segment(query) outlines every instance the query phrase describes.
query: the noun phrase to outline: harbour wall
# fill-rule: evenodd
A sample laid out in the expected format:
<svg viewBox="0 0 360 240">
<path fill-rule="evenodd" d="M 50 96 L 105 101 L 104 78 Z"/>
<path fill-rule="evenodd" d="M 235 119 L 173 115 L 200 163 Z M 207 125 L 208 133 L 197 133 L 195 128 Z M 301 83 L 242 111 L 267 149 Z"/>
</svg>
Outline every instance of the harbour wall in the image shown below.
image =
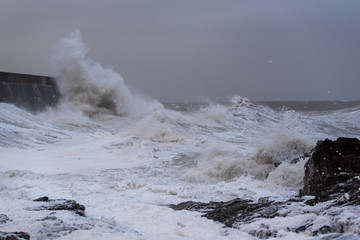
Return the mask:
<svg viewBox="0 0 360 240">
<path fill-rule="evenodd" d="M 59 100 L 60 96 L 59 92 L 56 86 L 55 80 L 53 77 L 24 74 L 18 73 L 4 72 L 0 72 L 0 102 L 4 102 L 13 104 L 19 107 L 36 112 L 40 111 L 47 107 L 55 106 Z"/>
</svg>

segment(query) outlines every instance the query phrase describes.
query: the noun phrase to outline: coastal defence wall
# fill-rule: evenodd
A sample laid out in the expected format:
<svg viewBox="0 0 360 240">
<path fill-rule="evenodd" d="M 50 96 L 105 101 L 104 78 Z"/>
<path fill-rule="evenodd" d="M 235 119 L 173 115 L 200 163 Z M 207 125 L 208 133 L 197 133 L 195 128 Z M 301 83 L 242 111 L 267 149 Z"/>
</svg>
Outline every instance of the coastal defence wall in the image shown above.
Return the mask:
<svg viewBox="0 0 360 240">
<path fill-rule="evenodd" d="M 27 109 L 35 112 L 40 111 L 49 106 L 53 106 L 59 101 L 60 95 L 55 83 L 55 79 L 51 77 L 46 76 L 42 76 L 5 72 L 0 72 L 0 102 L 4 102 L 13 104 L 19 107 Z"/>
</svg>

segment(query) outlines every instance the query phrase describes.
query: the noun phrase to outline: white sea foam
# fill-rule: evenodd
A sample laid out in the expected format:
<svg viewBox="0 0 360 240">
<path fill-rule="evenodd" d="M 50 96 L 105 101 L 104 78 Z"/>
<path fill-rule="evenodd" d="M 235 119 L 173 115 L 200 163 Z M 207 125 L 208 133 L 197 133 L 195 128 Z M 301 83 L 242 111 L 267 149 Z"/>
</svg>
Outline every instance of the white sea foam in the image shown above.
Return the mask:
<svg viewBox="0 0 360 240">
<path fill-rule="evenodd" d="M 270 220 L 261 219 L 252 223 L 241 225 L 236 229 L 224 229 L 221 224 L 202 218 L 199 213 L 179 211 L 175 212 L 164 205 L 190 200 L 201 201 L 223 201 L 238 197 L 255 200 L 261 197 L 270 197 L 282 199 L 296 195 L 302 183 L 304 159 L 293 165 L 290 161 L 308 151 L 315 142 L 318 133 L 305 132 L 310 128 L 300 125 L 313 120 L 304 116 L 288 117 L 292 113 L 277 112 L 257 106 L 249 107 L 235 112 L 249 112 L 249 116 L 235 115 L 233 107 L 219 106 L 208 106 L 211 111 L 220 112 L 213 118 L 208 118 L 208 109 L 202 109 L 198 112 L 186 113 L 159 108 L 141 119 L 135 121 L 131 118 L 108 114 L 90 118 L 83 114 L 78 118 L 74 115 L 60 117 L 63 110 L 58 109 L 53 113 L 34 115 L 7 104 L 2 104 L 1 129 L 15 127 L 17 131 L 8 132 L 9 137 L 1 140 L 7 142 L 1 146 L 1 182 L 0 187 L 1 203 L 0 212 L 8 215 L 13 220 L 0 226 L 1 230 L 26 231 L 37 238 L 41 238 L 41 223 L 33 220 L 46 217 L 43 213 L 35 213 L 23 210 L 32 205 L 31 199 L 46 195 L 52 198 L 74 199 L 86 206 L 87 219 L 80 220 L 69 214 L 56 214 L 61 220 L 73 224 L 89 224 L 89 229 L 80 229 L 62 237 L 64 239 L 78 238 L 107 239 L 239 239 L 252 239 L 252 232 L 265 227 L 277 231 L 279 239 L 293 238 L 306 239 L 310 236 L 307 232 L 295 233 L 295 229 L 309 222 L 319 222 L 313 228 L 324 223 L 315 213 L 307 213 L 306 207 L 298 205 L 288 207 L 295 214 Z M 322 218 L 332 225 L 347 224 L 346 233 L 358 235 L 355 224 L 358 220 L 350 211 L 339 214 L 336 220 L 329 214 Z M 259 115 L 266 117 L 257 121 L 251 112 L 260 110 Z M 34 133 L 41 142 L 34 142 L 28 137 Z M 53 136 L 57 141 L 47 141 L 48 136 Z M 295 121 L 299 126 L 289 128 Z M 268 111 L 267 117 L 261 111 Z"/>
</svg>

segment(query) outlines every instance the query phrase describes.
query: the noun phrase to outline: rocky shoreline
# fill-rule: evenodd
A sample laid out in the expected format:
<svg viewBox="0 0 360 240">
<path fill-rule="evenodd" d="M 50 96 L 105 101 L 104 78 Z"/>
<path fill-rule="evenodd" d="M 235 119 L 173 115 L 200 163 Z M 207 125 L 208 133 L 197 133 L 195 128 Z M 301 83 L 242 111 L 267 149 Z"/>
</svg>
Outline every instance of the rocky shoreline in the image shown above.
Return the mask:
<svg viewBox="0 0 360 240">
<path fill-rule="evenodd" d="M 291 204 L 293 209 L 297 209 L 297 214 L 312 213 L 325 216 L 333 213 L 327 210 L 333 208 L 337 208 L 337 212 L 341 211 L 343 207 L 351 205 L 356 206 L 360 206 L 360 143 L 358 138 L 338 138 L 336 141 L 326 140 L 318 142 L 305 166 L 304 187 L 299 191 L 299 195 L 285 201 L 275 201 L 268 198 L 261 198 L 256 202 L 244 199 L 235 199 L 225 202 L 216 202 L 202 203 L 190 201 L 168 206 L 176 210 L 184 210 L 197 211 L 203 213 L 202 216 L 222 223 L 229 227 L 239 228 L 244 223 L 250 223 L 256 219 L 281 217 L 285 217 L 295 213 L 287 210 Z M 306 225 L 286 230 L 298 233 L 307 231 L 310 235 L 317 236 L 321 234 L 330 234 L 330 238 L 336 238 L 353 226 L 351 221 L 344 221 L 340 219 L 331 218 L 335 220 L 331 224 L 318 226 L 309 221 Z M 256 231 L 249 232 L 251 235 L 263 239 L 277 236 L 277 231 L 269 229 L 269 226 L 263 225 Z M 314 207 L 321 203 L 325 203 L 324 207 Z M 356 235 L 360 235 L 359 229 Z"/>
<path fill-rule="evenodd" d="M 324 239 L 333 239 L 337 238 L 356 239 L 360 234 L 360 221 L 354 224 L 353 219 L 336 218 L 336 214 L 341 212 L 347 206 L 359 207 L 360 203 L 360 143 L 358 138 L 339 138 L 334 141 L 326 139 L 317 143 L 304 167 L 305 169 L 304 184 L 298 195 L 286 200 L 280 201 L 268 198 L 261 198 L 256 202 L 246 199 L 237 198 L 226 202 L 210 202 L 206 203 L 190 201 L 168 206 L 175 210 L 184 210 L 201 212 L 203 217 L 223 223 L 226 227 L 239 228 L 244 224 L 248 224 L 260 219 L 270 219 L 307 214 L 315 214 L 319 216 L 327 216 L 332 219 L 330 223 L 316 224 L 310 220 L 303 225 L 297 225 L 286 230 L 296 233 L 305 232 L 310 236 L 324 236 Z M 39 236 L 43 239 L 52 239 L 66 235 L 76 230 L 87 230 L 92 228 L 91 221 L 85 216 L 85 207 L 73 200 L 61 199 L 50 199 L 46 196 L 32 200 L 33 206 L 23 210 L 29 211 L 39 211 L 44 213 L 42 218 L 35 220 L 41 222 L 44 227 Z M 278 231 L 265 224 L 260 224 L 257 230 L 251 230 L 248 234 L 261 239 L 265 239 L 282 235 Z M 25 240 L 30 239 L 30 234 L 25 232 L 0 232 L 0 240 Z M 67 212 L 77 221 L 69 222 L 61 218 L 60 212 Z M 0 214 L 0 225 L 12 220 L 6 214 Z M 354 234 L 343 234 L 350 231 Z"/>
</svg>

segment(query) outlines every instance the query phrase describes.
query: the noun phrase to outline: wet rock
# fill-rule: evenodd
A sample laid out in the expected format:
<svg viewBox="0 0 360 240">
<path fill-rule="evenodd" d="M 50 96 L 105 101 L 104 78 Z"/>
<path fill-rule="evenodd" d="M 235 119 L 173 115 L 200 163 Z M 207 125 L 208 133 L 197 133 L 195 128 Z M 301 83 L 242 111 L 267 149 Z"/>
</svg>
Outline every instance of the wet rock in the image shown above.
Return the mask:
<svg viewBox="0 0 360 240">
<path fill-rule="evenodd" d="M 335 141 L 329 140 L 319 141 L 316 146 L 311 157 L 305 165 L 305 169 L 304 184 L 303 188 L 300 192 L 301 195 L 312 195 L 316 197 L 312 200 L 308 201 L 309 206 L 320 202 L 337 199 L 337 204 L 359 204 L 360 200 L 360 192 L 359 188 L 360 176 L 360 143 L 358 138 L 339 138 Z"/>
<path fill-rule="evenodd" d="M 343 183 L 333 185 L 325 188 L 317 193 L 314 198 L 304 202 L 308 205 L 314 206 L 316 204 L 320 202 L 326 202 L 324 201 L 334 200 L 332 205 L 340 206 L 341 205 L 360 205 L 360 177 L 355 177 L 350 179 Z"/>
<path fill-rule="evenodd" d="M 65 235 L 69 234 L 74 231 L 79 230 L 88 230 L 92 227 L 89 223 L 85 222 L 81 222 L 77 219 L 66 219 L 66 221 L 61 219 L 54 214 L 55 215 L 50 215 L 40 219 L 35 220 L 41 222 L 41 226 L 37 234 L 40 238 L 46 235 L 46 239 L 55 239 Z"/>
<path fill-rule="evenodd" d="M 295 229 L 295 232 L 298 233 L 306 231 L 311 225 L 312 224 L 308 225 L 304 225 L 299 227 Z"/>
<path fill-rule="evenodd" d="M 24 232 L 4 232 L 0 231 L 0 240 L 28 240 L 30 239 L 30 235 L 28 233 Z"/>
<path fill-rule="evenodd" d="M 251 222 L 255 218 L 273 218 L 279 215 L 278 211 L 280 207 L 286 203 L 282 202 L 277 202 L 269 201 L 266 199 L 255 203 L 251 201 L 237 198 L 233 200 L 225 202 L 219 202 L 201 203 L 189 201 L 190 202 L 185 202 L 175 205 L 168 205 L 175 210 L 185 210 L 198 211 L 204 213 L 202 216 L 225 224 L 228 227 L 233 227 L 234 224 L 238 225 L 242 223 L 247 223 Z"/>
<path fill-rule="evenodd" d="M 256 217 L 263 218 L 272 218 L 277 216 L 278 204 L 273 204 L 275 203 L 270 201 L 259 203 L 255 203 L 240 199 L 236 199 L 229 202 L 221 203 L 213 210 L 205 214 L 204 216 L 210 219 L 221 222 L 225 223 L 225 225 L 231 227 L 234 223 L 238 224 L 243 223 L 248 223 Z"/>
<path fill-rule="evenodd" d="M 203 213 L 202 216 L 222 223 L 226 226 L 238 229 L 241 229 L 243 224 L 252 224 L 256 222 L 260 223 L 258 228 L 248 230 L 248 234 L 257 238 L 262 239 L 276 238 L 281 231 L 300 233 L 304 232 L 313 236 L 319 236 L 319 239 L 328 239 L 327 237 L 331 236 L 336 236 L 340 239 L 351 239 L 355 235 L 347 234 L 343 234 L 354 224 L 356 224 L 356 219 L 349 219 L 347 223 L 342 222 L 333 214 L 343 210 L 345 205 L 335 205 L 336 201 L 331 203 L 328 207 L 316 208 L 312 208 L 307 205 L 305 201 L 307 198 L 294 197 L 285 201 L 271 201 L 267 198 L 260 199 L 256 202 L 238 198 L 230 201 L 222 202 L 214 202 L 204 203 L 189 201 L 174 205 L 168 205 L 175 210 L 182 210 L 197 211 Z M 284 228 L 280 231 L 281 227 L 277 229 L 264 223 L 264 219 L 272 219 L 276 218 L 285 220 L 287 216 L 294 217 L 294 214 L 303 215 L 309 213 L 331 219 L 332 224 L 316 227 L 315 221 L 319 220 L 315 217 L 298 226 Z M 343 227 L 347 225 L 347 230 Z M 334 212 L 330 208 L 335 210 Z"/>
<path fill-rule="evenodd" d="M 325 234 L 333 232 L 333 229 L 329 226 L 326 225 L 319 228 L 319 229 L 313 232 L 313 236 L 316 236 L 320 234 Z"/>
<path fill-rule="evenodd" d="M 252 230 L 248 233 L 251 235 L 260 239 L 267 239 L 271 237 L 273 238 L 277 236 L 277 231 L 270 230 L 269 226 L 264 224 L 261 224 L 258 230 Z"/>
<path fill-rule="evenodd" d="M 55 211 L 61 210 L 72 211 L 81 216 L 85 216 L 85 207 L 82 205 L 73 200 L 59 199 L 49 199 L 49 198 L 45 196 L 34 200 L 32 201 L 39 202 L 43 202 L 47 204 L 40 206 L 29 209 L 29 210 L 36 211 L 46 210 Z"/>
<path fill-rule="evenodd" d="M 32 200 L 34 201 L 37 202 L 48 202 L 50 199 L 46 196 L 42 197 Z"/>
<path fill-rule="evenodd" d="M 5 223 L 8 221 L 10 221 L 10 219 L 7 215 L 3 214 L 0 214 L 0 224 Z"/>
<path fill-rule="evenodd" d="M 308 195 L 313 195 L 320 191 L 325 187 L 344 182 L 356 176 L 360 176 L 360 144 L 358 139 L 354 138 L 338 138 L 335 142 L 328 139 L 318 142 L 311 157 L 305 165 L 305 172 L 303 194 Z"/>
</svg>

